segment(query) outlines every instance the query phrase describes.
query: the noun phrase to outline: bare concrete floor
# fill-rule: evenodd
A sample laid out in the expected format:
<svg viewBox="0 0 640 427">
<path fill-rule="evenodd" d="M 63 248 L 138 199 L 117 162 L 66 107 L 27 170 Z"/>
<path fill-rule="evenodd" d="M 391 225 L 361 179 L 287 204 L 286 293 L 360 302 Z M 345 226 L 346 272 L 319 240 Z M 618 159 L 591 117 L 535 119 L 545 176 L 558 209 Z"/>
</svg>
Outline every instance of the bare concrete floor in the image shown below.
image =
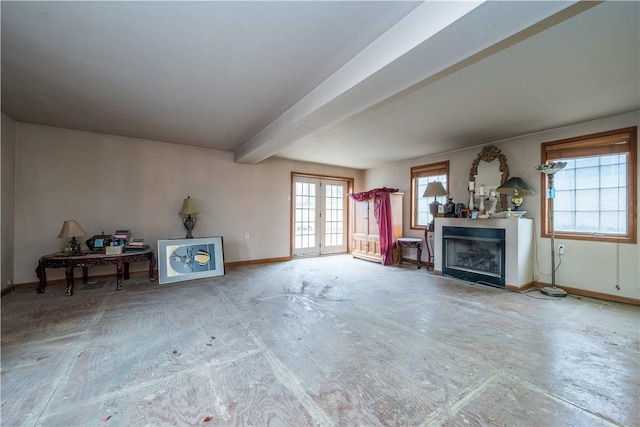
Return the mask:
<svg viewBox="0 0 640 427">
<path fill-rule="evenodd" d="M 113 281 L 77 286 L 73 297 L 65 297 L 63 286 L 49 287 L 44 295 L 22 290 L 2 298 L 1 425 L 6 426 L 57 426 L 272 425 L 300 426 L 315 425 L 578 426 L 639 425 L 640 308 L 634 306 L 585 298 L 550 299 L 536 291 L 525 295 L 440 277 L 405 263 L 402 268 L 382 266 L 343 255 L 229 269 L 224 277 L 165 285 L 143 279 L 128 280 L 123 291 L 116 291 Z"/>
</svg>

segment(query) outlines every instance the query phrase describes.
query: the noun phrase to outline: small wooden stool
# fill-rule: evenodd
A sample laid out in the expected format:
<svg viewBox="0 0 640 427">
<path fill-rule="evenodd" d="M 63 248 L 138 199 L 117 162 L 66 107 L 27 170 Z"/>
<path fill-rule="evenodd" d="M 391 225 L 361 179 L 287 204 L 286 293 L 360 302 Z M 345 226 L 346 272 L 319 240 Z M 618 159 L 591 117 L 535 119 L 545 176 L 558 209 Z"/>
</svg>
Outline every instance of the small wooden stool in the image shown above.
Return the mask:
<svg viewBox="0 0 640 427">
<path fill-rule="evenodd" d="M 419 270 L 422 266 L 421 262 L 422 248 L 422 239 L 418 238 L 397 238 L 399 253 L 399 261 L 398 266 L 400 267 L 402 263 L 402 252 L 403 248 L 417 248 L 417 267 Z"/>
</svg>

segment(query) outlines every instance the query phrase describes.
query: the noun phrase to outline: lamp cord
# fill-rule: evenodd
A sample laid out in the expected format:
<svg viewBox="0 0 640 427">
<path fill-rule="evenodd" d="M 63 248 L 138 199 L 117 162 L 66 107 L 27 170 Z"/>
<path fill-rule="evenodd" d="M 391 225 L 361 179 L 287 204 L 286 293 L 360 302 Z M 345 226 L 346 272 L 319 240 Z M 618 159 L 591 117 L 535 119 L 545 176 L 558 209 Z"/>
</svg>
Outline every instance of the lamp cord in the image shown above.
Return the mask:
<svg viewBox="0 0 640 427">
<path fill-rule="evenodd" d="M 537 250 L 537 230 L 536 223 L 535 219 L 532 218 L 534 229 L 534 240 L 533 238 L 534 246 L 534 250 L 536 262 L 536 270 L 539 274 L 551 276 L 551 274 L 548 274 L 540 270 L 538 253 Z M 557 273 L 557 271 L 560 266 L 562 262 L 562 255 L 558 254 L 559 256 L 559 261 L 557 266 L 555 266 L 555 270 Z"/>
</svg>

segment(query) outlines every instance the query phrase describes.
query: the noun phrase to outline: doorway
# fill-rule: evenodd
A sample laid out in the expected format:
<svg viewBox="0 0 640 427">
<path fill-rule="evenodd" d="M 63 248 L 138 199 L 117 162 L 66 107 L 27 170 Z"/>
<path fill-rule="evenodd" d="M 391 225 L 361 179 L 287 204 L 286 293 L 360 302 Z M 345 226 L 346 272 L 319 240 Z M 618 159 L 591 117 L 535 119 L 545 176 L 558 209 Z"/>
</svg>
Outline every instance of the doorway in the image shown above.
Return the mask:
<svg viewBox="0 0 640 427">
<path fill-rule="evenodd" d="M 293 174 L 292 193 L 293 197 L 292 218 L 292 244 L 294 256 L 313 256 L 347 252 L 347 228 L 348 208 L 347 197 L 350 186 L 350 181 L 328 177 L 321 177 Z"/>
</svg>

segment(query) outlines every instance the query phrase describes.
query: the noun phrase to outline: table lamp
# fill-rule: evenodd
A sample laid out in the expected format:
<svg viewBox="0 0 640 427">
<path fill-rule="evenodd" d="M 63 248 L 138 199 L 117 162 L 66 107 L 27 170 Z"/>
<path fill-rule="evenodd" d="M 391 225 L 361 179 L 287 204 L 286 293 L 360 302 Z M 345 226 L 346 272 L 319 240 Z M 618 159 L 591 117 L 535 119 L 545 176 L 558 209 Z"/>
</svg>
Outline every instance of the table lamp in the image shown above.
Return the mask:
<svg viewBox="0 0 640 427">
<path fill-rule="evenodd" d="M 192 234 L 192 230 L 197 223 L 197 219 L 194 215 L 199 213 L 197 209 L 193 200 L 189 196 L 185 199 L 184 199 L 182 207 L 179 213 L 179 215 L 183 216 L 183 224 L 186 228 L 187 232 L 186 238 L 193 238 Z"/>
<path fill-rule="evenodd" d="M 510 177 L 505 183 L 500 186 L 496 188 L 496 192 L 507 195 L 511 195 L 511 201 L 514 206 L 513 211 L 519 211 L 524 196 L 530 196 L 534 194 L 534 192 L 529 185 L 525 182 L 519 177 Z"/>
<path fill-rule="evenodd" d="M 64 238 L 66 239 L 71 238 L 71 240 L 61 248 L 61 252 L 68 255 L 76 255 L 81 253 L 81 247 L 80 243 L 76 239 L 76 237 L 82 236 L 87 234 L 81 227 L 76 220 L 65 220 L 58 236 L 58 238 Z"/>
<path fill-rule="evenodd" d="M 437 201 L 437 197 L 443 196 L 447 196 L 448 194 L 441 182 L 437 181 L 433 181 L 428 184 L 426 189 L 422 197 L 434 197 L 434 200 L 429 205 L 430 212 L 432 216 L 433 220 L 428 226 L 430 231 L 433 231 L 435 218 L 438 213 L 439 207 L 441 203 Z"/>
</svg>

